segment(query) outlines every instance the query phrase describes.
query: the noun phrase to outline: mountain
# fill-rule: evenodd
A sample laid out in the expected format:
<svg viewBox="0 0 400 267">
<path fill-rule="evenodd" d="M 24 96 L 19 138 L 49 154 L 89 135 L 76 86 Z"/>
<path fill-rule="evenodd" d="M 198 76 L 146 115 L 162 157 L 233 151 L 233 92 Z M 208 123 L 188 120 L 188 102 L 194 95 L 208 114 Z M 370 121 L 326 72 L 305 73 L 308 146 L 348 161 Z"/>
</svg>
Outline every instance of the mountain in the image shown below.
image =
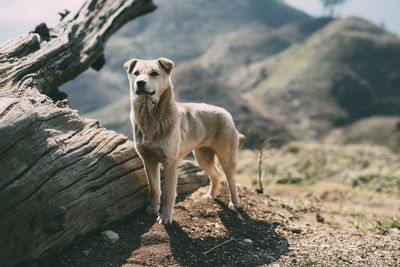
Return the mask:
<svg viewBox="0 0 400 267">
<path fill-rule="evenodd" d="M 175 0 L 163 1 L 154 1 L 159 9 L 145 16 L 138 18 L 127 24 L 108 42 L 105 52 L 106 64 L 100 73 L 91 72 L 82 74 L 74 80 L 64 85 L 61 89 L 69 95 L 70 103 L 83 113 L 87 113 L 102 107 L 107 103 L 117 101 L 122 94 L 127 93 L 127 81 L 122 64 L 128 59 L 134 57 L 145 59 L 164 57 L 171 58 L 178 66 L 180 62 L 194 59 L 205 53 L 218 37 L 234 32 L 245 32 L 256 28 L 269 29 L 275 29 L 287 24 L 311 19 L 308 15 L 290 7 L 278 0 L 256 0 L 252 1 L 240 0 L 220 0 L 216 1 L 204 0 L 191 1 L 183 0 Z"/>
<path fill-rule="evenodd" d="M 129 58 L 155 58 L 161 56 L 170 57 L 176 64 L 173 74 L 176 96 L 179 101 L 205 102 L 222 106 L 232 113 L 238 129 L 248 136 L 248 145 L 254 145 L 260 137 L 275 137 L 279 144 L 291 139 L 322 140 L 335 136 L 332 132 L 341 128 L 343 134 L 350 133 L 351 125 L 363 119 L 366 123 L 371 115 L 381 118 L 400 115 L 400 41 L 396 36 L 369 22 L 358 18 L 351 18 L 334 20 L 330 18 L 313 18 L 286 5 L 281 1 L 276 0 L 254 1 L 228 0 L 212 1 L 207 0 L 195 1 L 172 0 L 159 2 L 158 10 L 125 26 L 109 41 L 106 51 L 106 65 L 100 73 L 88 72 L 61 88 L 70 95 L 70 102 L 86 116 L 97 119 L 107 127 L 130 136 L 128 86 L 123 64 Z M 364 133 L 364 139 L 377 144 L 377 140 Z M 348 137 L 340 135 L 343 140 Z"/>
<path fill-rule="evenodd" d="M 276 28 L 291 23 L 295 23 L 310 18 L 308 15 L 288 6 L 279 0 L 220 0 L 216 1 L 204 0 L 175 0 L 163 1 L 155 1 L 158 8 L 155 12 L 140 18 L 125 26 L 120 31 L 111 41 L 108 45 L 107 62 L 115 69 L 119 68 L 127 56 L 148 59 L 162 56 L 170 58 L 177 63 L 199 57 L 213 44 L 216 38 L 227 33 L 241 31 L 248 29 L 260 27 Z"/>
<path fill-rule="evenodd" d="M 129 121 L 129 104 L 127 99 L 128 91 L 127 79 L 122 67 L 124 62 L 130 57 L 147 58 L 155 58 L 161 56 L 169 57 L 175 61 L 177 67 L 173 75 L 177 77 L 176 87 L 179 91 L 181 77 L 190 77 L 195 84 L 201 84 L 194 75 L 193 66 L 190 62 L 209 51 L 211 47 L 218 50 L 216 43 L 226 42 L 230 43 L 231 39 L 241 35 L 246 39 L 249 35 L 253 35 L 253 40 L 249 40 L 249 44 L 258 54 L 257 59 L 274 54 L 288 47 L 294 42 L 302 40 L 315 29 L 316 25 L 303 26 L 297 31 L 288 29 L 285 25 L 297 25 L 296 23 L 304 21 L 310 22 L 315 20 L 304 13 L 290 7 L 277 0 L 251 1 L 236 0 L 232 1 L 223 0 L 215 1 L 191 1 L 174 0 L 155 2 L 160 7 L 153 13 L 138 19 L 127 25 L 109 41 L 106 51 L 106 65 L 99 74 L 92 71 L 85 73 L 73 81 L 63 86 L 62 90 L 67 91 L 71 104 L 87 116 L 98 119 L 107 127 L 123 133 L 130 136 Z M 241 127 L 248 134 L 268 131 L 266 132 L 273 134 L 284 132 L 283 127 L 253 111 L 250 104 L 243 100 L 222 82 L 216 83 L 216 77 L 200 65 L 195 68 L 213 79 L 213 91 L 221 95 L 219 99 L 226 102 L 223 106 L 235 114 L 235 119 Z M 188 87 L 176 96 L 184 101 L 210 102 L 200 97 L 189 97 L 190 91 Z M 277 36 L 269 39 L 268 34 L 273 32 Z M 186 64 L 189 68 L 179 67 L 180 63 Z M 113 118 L 114 114 L 120 114 L 119 118 Z M 228 90 L 233 93 L 224 95 Z M 287 135 L 283 134 L 282 138 L 287 139 Z M 221 105 L 219 101 L 211 103 Z M 242 114 L 240 110 L 248 110 Z M 194 84 L 191 89 L 197 88 Z M 268 45 L 264 39 L 268 39 Z M 264 47 L 261 52 L 260 47 Z"/>
<path fill-rule="evenodd" d="M 399 153 L 400 151 L 400 116 L 371 116 L 359 120 L 347 126 L 336 128 L 328 133 L 324 138 L 324 143 L 333 144 L 373 144 L 390 147 L 392 151 Z"/>
<path fill-rule="evenodd" d="M 298 138 L 320 138 L 335 126 L 347 125 L 359 119 L 372 115 L 394 115 L 400 113 L 400 40 L 394 35 L 364 20 L 357 18 L 349 18 L 335 21 L 315 33 L 303 43 L 284 51 L 277 55 L 253 66 L 253 73 L 264 71 L 266 77 L 257 83 L 255 87 L 246 92 L 245 97 L 256 106 L 265 114 L 286 122 L 292 132 L 295 132 Z"/>
</svg>

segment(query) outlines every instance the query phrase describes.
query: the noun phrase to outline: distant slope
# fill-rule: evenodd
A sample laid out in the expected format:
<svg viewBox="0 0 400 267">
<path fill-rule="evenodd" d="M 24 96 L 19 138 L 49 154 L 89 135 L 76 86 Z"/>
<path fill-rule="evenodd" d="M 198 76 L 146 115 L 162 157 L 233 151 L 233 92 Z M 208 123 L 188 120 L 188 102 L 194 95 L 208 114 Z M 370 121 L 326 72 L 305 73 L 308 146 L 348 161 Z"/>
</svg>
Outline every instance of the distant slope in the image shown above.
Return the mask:
<svg viewBox="0 0 400 267">
<path fill-rule="evenodd" d="M 134 57 L 145 59 L 157 58 L 161 56 L 171 58 L 177 64 L 183 61 L 195 59 L 205 53 L 218 37 L 235 32 L 243 32 L 258 28 L 265 28 L 275 29 L 287 24 L 310 19 L 308 15 L 288 6 L 279 0 L 254 0 L 250 1 L 238 0 L 221 0 L 217 1 L 205 0 L 188 1 L 184 0 L 170 0 L 166 1 L 156 0 L 158 9 L 152 13 L 137 19 L 123 27 L 108 43 L 105 51 L 106 65 L 100 73 L 84 73 L 60 89 L 70 94 L 70 101 L 74 107 L 87 113 L 103 107 L 105 102 L 110 103 L 118 100 L 122 93 L 127 91 L 127 81 L 122 65 L 128 59 Z M 105 73 L 107 76 L 106 80 L 101 76 Z M 111 75 L 113 79 L 108 79 Z"/>
<path fill-rule="evenodd" d="M 253 80 L 253 76 L 257 76 L 260 73 L 255 73 L 251 66 L 255 63 L 262 61 L 290 48 L 292 45 L 301 43 L 305 40 L 312 34 L 331 22 L 332 18 L 310 18 L 295 23 L 287 24 L 281 27 L 276 28 L 262 27 L 252 27 L 219 36 L 210 48 L 200 57 L 195 61 L 215 75 L 217 79 L 226 83 L 241 92 L 251 89 L 256 85 L 257 80 Z M 267 73 L 260 70 L 261 79 L 267 78 Z"/>
<path fill-rule="evenodd" d="M 113 103 L 124 97 L 129 95 L 128 82 L 124 68 L 121 66 L 120 70 L 112 70 L 106 65 L 103 70 L 99 73 L 91 69 L 85 72 L 74 80 L 62 86 L 60 89 L 68 94 L 68 99 L 74 109 L 78 109 L 81 114 L 89 113 L 95 110 L 101 109 L 108 105 Z"/>
<path fill-rule="evenodd" d="M 288 6 L 277 0 L 262 1 L 226 0 L 216 1 L 204 0 L 198 1 L 173 0 L 159 2 L 159 10 L 126 26 L 111 40 L 106 51 L 107 64 L 100 74 L 92 72 L 83 75 L 64 87 L 70 95 L 72 105 L 93 118 L 99 119 L 105 126 L 130 136 L 128 92 L 127 78 L 122 66 L 124 61 L 131 57 L 150 58 L 165 56 L 175 60 L 176 66 L 173 75 L 177 98 L 183 101 L 206 102 L 224 107 L 233 114 L 237 127 L 248 135 L 249 143 L 254 143 L 258 136 L 277 136 L 280 143 L 290 139 L 325 139 L 337 127 L 344 129 L 354 129 L 351 124 L 373 115 L 384 123 L 384 116 L 400 116 L 400 40 L 394 35 L 364 20 L 356 18 L 334 20 L 327 18 L 313 18 Z M 362 139 L 381 144 L 375 138 L 366 131 Z M 353 141 L 347 134 L 355 131 L 346 130 L 340 138 Z M 387 145 L 393 144 L 393 139 L 388 139 Z"/>
<path fill-rule="evenodd" d="M 172 58 L 177 63 L 195 58 L 202 54 L 213 44 L 215 39 L 222 34 L 261 26 L 271 28 L 276 28 L 290 23 L 294 23 L 310 18 L 305 13 L 290 7 L 278 0 L 220 0 L 216 1 L 208 0 L 176 0 L 162 1 L 154 1 L 158 6 L 157 11 L 138 19 L 123 28 L 111 41 L 107 50 L 108 57 L 112 55 L 110 63 L 113 69 L 117 69 L 126 57 L 153 58 L 161 56 Z"/>
<path fill-rule="evenodd" d="M 257 73 L 256 69 L 266 72 L 264 79 L 244 96 L 258 107 L 259 111 L 274 117 L 279 121 L 285 121 L 292 132 L 296 133 L 298 138 L 317 138 L 322 136 L 334 126 L 347 124 L 361 118 L 376 114 L 386 114 L 391 115 L 400 113 L 400 41 L 397 37 L 366 21 L 356 18 L 350 18 L 333 22 L 313 35 L 302 44 L 285 51 L 260 63 L 254 64 L 254 73 Z"/>
<path fill-rule="evenodd" d="M 388 147 L 395 152 L 400 152 L 400 116 L 374 116 L 362 119 L 361 119 L 350 125 L 345 127 L 337 128 L 331 131 L 324 139 L 325 143 L 344 144 L 374 144 Z"/>
</svg>

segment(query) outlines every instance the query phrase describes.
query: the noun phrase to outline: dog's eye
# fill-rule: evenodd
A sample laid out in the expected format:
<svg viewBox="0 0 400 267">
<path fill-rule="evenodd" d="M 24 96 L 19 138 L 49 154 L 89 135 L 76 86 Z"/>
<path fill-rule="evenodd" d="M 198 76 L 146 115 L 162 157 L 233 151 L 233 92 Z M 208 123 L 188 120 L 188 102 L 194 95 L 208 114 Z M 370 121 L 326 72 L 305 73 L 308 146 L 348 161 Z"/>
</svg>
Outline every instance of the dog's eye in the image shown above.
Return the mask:
<svg viewBox="0 0 400 267">
<path fill-rule="evenodd" d="M 158 73 L 154 71 L 150 74 L 150 75 L 154 77 L 159 75 L 158 74 Z"/>
<path fill-rule="evenodd" d="M 136 70 L 134 73 L 135 76 L 138 76 L 139 74 L 138 70 L 137 72 Z"/>
</svg>

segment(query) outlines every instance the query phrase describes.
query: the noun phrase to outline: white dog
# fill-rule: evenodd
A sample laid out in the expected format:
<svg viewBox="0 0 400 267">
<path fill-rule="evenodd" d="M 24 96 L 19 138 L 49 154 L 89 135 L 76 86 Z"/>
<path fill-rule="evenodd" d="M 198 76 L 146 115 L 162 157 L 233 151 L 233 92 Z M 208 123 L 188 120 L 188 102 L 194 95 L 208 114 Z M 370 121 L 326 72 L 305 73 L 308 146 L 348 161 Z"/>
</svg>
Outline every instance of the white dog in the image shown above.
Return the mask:
<svg viewBox="0 0 400 267">
<path fill-rule="evenodd" d="M 231 115 L 222 108 L 205 104 L 183 103 L 175 102 L 171 78 L 171 74 L 174 64 L 170 59 L 160 58 L 156 60 L 146 60 L 132 59 L 126 62 L 124 66 L 127 72 L 130 85 L 130 95 L 131 111 L 130 115 L 136 149 L 143 161 L 149 185 L 151 196 L 150 204 L 146 210 L 149 214 L 159 214 L 160 206 L 160 164 L 163 164 L 165 171 L 165 187 L 163 191 L 163 197 L 161 213 L 157 220 L 162 224 L 172 223 L 172 211 L 175 203 L 177 180 L 177 165 L 179 160 L 193 150 L 199 165 L 209 176 L 211 180 L 210 190 L 202 197 L 211 198 L 216 197 L 222 175 L 215 162 L 217 157 L 225 173 L 228 182 L 231 195 L 230 206 L 240 207 L 235 178 L 237 151 L 244 143 L 245 137 L 236 130 Z"/>
</svg>

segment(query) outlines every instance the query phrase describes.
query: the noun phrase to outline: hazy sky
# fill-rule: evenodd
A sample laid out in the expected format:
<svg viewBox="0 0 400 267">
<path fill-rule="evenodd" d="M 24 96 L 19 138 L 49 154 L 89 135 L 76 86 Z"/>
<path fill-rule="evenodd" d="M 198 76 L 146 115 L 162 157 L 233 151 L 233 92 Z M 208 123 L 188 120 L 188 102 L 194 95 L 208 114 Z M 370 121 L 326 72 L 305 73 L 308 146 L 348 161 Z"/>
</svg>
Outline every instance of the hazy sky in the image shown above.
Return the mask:
<svg viewBox="0 0 400 267">
<path fill-rule="evenodd" d="M 400 0 L 347 0 L 347 2 L 337 8 L 337 14 L 341 17 L 357 16 L 365 18 L 373 22 L 378 25 L 382 25 L 383 22 L 386 29 L 400 36 Z M 322 6 L 319 0 L 285 0 L 285 2 L 314 16 L 320 16 L 325 13 Z"/>
<path fill-rule="evenodd" d="M 0 43 L 28 32 L 33 29 L 35 25 L 44 22 L 50 27 L 56 25 L 59 19 L 58 11 L 63 11 L 65 7 L 70 10 L 76 10 L 85 1 L 79 0 L 0 0 Z M 400 36 L 400 0 L 348 0 L 348 3 L 339 8 L 337 14 L 343 17 L 350 16 L 360 16 L 372 21 L 380 26 L 383 22 L 386 28 Z M 318 0 L 283 0 L 292 5 L 303 10 L 312 15 L 317 16 L 325 14 Z"/>
</svg>

